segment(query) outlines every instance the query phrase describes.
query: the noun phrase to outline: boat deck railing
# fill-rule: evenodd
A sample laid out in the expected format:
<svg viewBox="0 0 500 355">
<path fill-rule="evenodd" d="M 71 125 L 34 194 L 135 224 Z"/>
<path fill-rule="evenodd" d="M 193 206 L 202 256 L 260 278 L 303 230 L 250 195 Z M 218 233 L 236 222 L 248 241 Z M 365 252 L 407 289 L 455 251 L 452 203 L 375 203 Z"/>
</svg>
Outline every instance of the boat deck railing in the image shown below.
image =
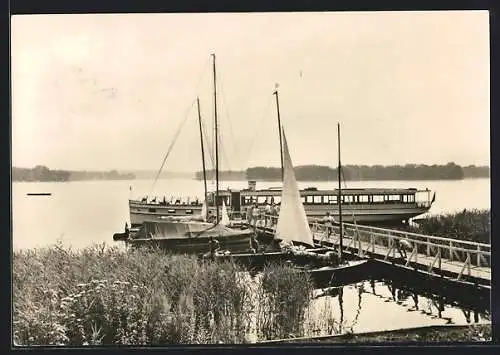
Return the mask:
<svg viewBox="0 0 500 355">
<path fill-rule="evenodd" d="M 491 281 L 491 244 L 419 234 L 410 232 L 348 223 L 343 223 L 343 248 L 356 251 L 359 256 L 369 255 L 379 259 L 398 258 L 401 254 L 406 256 L 406 266 L 412 263 L 423 264 L 428 272 L 448 270 L 454 273 L 459 281 L 465 275 L 472 276 Z M 310 226 L 315 239 L 318 243 L 327 242 L 334 245 L 340 245 L 340 225 L 311 222 Z M 274 234 L 278 216 L 265 215 L 253 222 L 255 228 Z M 406 240 L 406 248 L 402 253 L 402 240 Z"/>
</svg>

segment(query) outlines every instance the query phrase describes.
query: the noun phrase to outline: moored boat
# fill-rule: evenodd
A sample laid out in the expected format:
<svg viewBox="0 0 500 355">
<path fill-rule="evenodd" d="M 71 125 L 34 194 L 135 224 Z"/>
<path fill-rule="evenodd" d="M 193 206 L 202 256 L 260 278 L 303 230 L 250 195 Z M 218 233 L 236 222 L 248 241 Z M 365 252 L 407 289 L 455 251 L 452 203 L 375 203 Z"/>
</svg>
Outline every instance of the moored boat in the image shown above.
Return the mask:
<svg viewBox="0 0 500 355">
<path fill-rule="evenodd" d="M 213 55 L 214 95 L 214 102 L 215 150 L 216 187 L 215 200 L 216 211 L 214 223 L 208 223 L 209 215 L 206 206 L 207 198 L 195 214 L 193 210 L 187 215 L 180 216 L 164 215 L 157 215 L 154 221 L 144 221 L 139 225 L 132 220 L 133 233 L 125 227 L 125 233 L 118 233 L 113 236 L 113 240 L 122 240 L 135 247 L 155 247 L 177 253 L 199 253 L 214 252 L 213 247 L 217 243 L 218 249 L 230 252 L 244 252 L 250 250 L 250 239 L 254 232 L 248 229 L 244 230 L 229 228 L 230 222 L 224 201 L 218 198 L 218 133 L 216 88 L 215 55 Z M 205 196 L 207 195 L 203 141 L 199 103 L 197 98 L 202 159 L 204 172 Z M 155 203 L 155 206 L 168 204 L 164 198 L 163 203 Z M 219 204 L 222 208 L 219 214 Z M 149 206 L 149 210 L 155 209 Z"/>
<path fill-rule="evenodd" d="M 214 225 L 210 223 L 187 221 L 166 221 L 164 222 L 145 222 L 135 233 L 131 233 L 125 240 L 126 243 L 134 247 L 152 247 L 175 253 L 197 254 L 201 254 L 209 252 L 209 244 L 212 239 L 216 239 L 221 250 L 237 253 L 248 252 L 250 238 L 254 232 L 250 230 L 235 230 L 220 224 Z"/>
</svg>

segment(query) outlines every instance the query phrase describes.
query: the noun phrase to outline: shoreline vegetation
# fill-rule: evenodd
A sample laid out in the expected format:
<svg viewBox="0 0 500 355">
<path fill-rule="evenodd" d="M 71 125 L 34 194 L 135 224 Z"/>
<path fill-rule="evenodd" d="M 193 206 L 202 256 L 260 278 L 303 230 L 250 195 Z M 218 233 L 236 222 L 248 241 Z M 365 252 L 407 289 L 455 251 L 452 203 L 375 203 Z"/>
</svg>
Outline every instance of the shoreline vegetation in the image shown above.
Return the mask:
<svg viewBox="0 0 500 355">
<path fill-rule="evenodd" d="M 194 256 L 172 255 L 159 250 L 145 249 L 126 251 L 115 246 L 110 247 L 103 244 L 95 244 L 84 249 L 74 250 L 58 245 L 35 249 L 13 251 L 13 338 L 16 345 L 67 345 L 71 346 L 120 344 L 133 345 L 243 343 L 291 338 L 303 338 L 303 342 L 338 343 L 367 343 L 477 341 L 491 341 L 491 325 L 474 325 L 459 327 L 428 327 L 361 334 L 339 332 L 346 327 L 330 316 L 320 319 L 314 317 L 311 305 L 313 285 L 308 275 L 294 272 L 291 266 L 284 264 L 267 265 L 259 276 L 253 276 L 235 264 L 200 261 Z M 489 236 L 491 225 L 490 210 L 465 210 L 459 213 L 436 216 L 420 220 L 417 228 L 423 233 L 485 242 L 489 243 Z M 322 328 L 337 336 L 319 337 L 312 330 Z M 282 342 L 299 342 L 290 339 Z"/>
<path fill-rule="evenodd" d="M 200 261 L 196 257 L 167 254 L 159 250 L 125 250 L 103 244 L 96 244 L 81 250 L 73 250 L 59 245 L 13 252 L 13 341 L 16 346 L 156 345 L 179 344 L 239 344 L 282 339 L 305 338 L 316 339 L 320 328 L 340 337 L 322 341 L 350 343 L 373 341 L 389 342 L 406 341 L 486 341 L 492 338 L 488 325 L 475 325 L 455 329 L 453 334 L 446 330 L 415 334 L 415 330 L 403 329 L 395 332 L 378 332 L 376 337 L 353 333 L 347 324 L 341 324 L 329 309 L 322 309 L 323 317 L 318 318 L 317 310 L 312 307 L 313 285 L 307 274 L 295 272 L 291 266 L 284 264 L 268 264 L 260 275 L 252 276 L 235 264 Z"/>
<path fill-rule="evenodd" d="M 409 225 L 404 229 L 410 232 L 441 237 L 491 244 L 491 209 L 465 209 L 460 212 L 428 216 L 424 218 L 420 218 L 416 221 L 416 225 Z"/>
<path fill-rule="evenodd" d="M 457 180 L 473 178 L 489 178 L 490 170 L 488 166 L 476 166 L 472 165 L 462 167 L 452 162 L 445 165 L 421 165 L 414 164 L 386 166 L 376 165 L 371 166 L 361 165 L 347 165 L 343 167 L 344 181 L 423 180 Z M 157 175 L 155 171 L 128 170 L 124 171 L 111 170 L 102 172 L 96 171 L 80 171 L 52 170 L 40 165 L 33 168 L 26 168 L 12 167 L 12 181 L 48 181 L 52 182 L 65 181 L 98 180 L 119 180 L 152 179 Z M 281 171 L 280 167 L 252 167 L 242 171 L 219 171 L 220 179 L 228 181 L 244 181 L 248 180 L 267 181 L 280 181 Z M 338 176 L 336 168 L 318 165 L 306 165 L 295 167 L 297 181 L 336 181 Z M 178 178 L 202 180 L 203 174 L 200 170 L 194 173 L 165 171 L 160 174 L 159 179 L 173 179 Z M 215 175 L 214 170 L 207 170 L 207 179 L 213 179 Z"/>
<path fill-rule="evenodd" d="M 312 295 L 313 285 L 307 274 L 296 273 L 290 265 L 276 264 L 265 267 L 260 277 L 253 277 L 235 264 L 200 261 L 196 257 L 167 254 L 159 250 L 126 250 L 96 244 L 81 250 L 72 250 L 58 245 L 37 249 L 17 251 L 13 253 L 13 341 L 20 346 L 43 345 L 75 346 L 90 345 L 137 345 L 249 343 L 249 333 L 256 338 L 284 338 L 292 334 L 303 335 L 309 305 Z"/>
</svg>

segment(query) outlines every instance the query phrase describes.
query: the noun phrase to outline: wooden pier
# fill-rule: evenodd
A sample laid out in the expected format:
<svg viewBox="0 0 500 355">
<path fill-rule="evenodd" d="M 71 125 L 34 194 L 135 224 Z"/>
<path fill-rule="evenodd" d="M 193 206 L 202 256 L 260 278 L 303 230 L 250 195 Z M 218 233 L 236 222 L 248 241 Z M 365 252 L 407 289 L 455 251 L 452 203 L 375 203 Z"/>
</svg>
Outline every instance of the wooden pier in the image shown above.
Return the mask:
<svg viewBox="0 0 500 355">
<path fill-rule="evenodd" d="M 477 285 L 486 286 L 491 286 L 491 245 L 487 244 L 447 238 L 412 233 L 408 232 L 347 223 L 343 223 L 343 251 L 360 258 L 369 258 L 392 263 L 415 269 L 437 276 L 444 277 L 450 280 L 471 282 Z M 310 223 L 315 241 L 319 244 L 336 247 L 340 245 L 339 230 L 339 225 L 328 226 L 318 223 Z M 256 223 L 255 228 L 260 232 L 274 235 L 277 220 L 277 216 L 266 216 Z M 410 243 L 413 249 L 407 251 L 406 259 L 398 247 L 399 241 L 404 239 Z"/>
</svg>

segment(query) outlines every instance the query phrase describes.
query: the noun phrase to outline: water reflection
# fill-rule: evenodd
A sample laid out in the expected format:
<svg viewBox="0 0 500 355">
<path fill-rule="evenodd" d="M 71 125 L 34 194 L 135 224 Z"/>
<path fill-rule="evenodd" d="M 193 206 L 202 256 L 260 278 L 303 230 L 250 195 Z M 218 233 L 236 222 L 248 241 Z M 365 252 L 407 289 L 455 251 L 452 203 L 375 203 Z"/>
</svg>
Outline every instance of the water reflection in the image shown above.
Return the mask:
<svg viewBox="0 0 500 355">
<path fill-rule="evenodd" d="M 449 302 L 437 295 L 423 295 L 416 291 L 388 282 L 370 280 L 365 282 L 339 287 L 316 290 L 316 296 L 311 302 L 304 336 L 323 335 L 329 335 L 400 329 L 405 328 L 438 325 L 454 324 L 461 325 L 491 321 L 489 312 L 485 310 L 463 308 Z"/>
</svg>

